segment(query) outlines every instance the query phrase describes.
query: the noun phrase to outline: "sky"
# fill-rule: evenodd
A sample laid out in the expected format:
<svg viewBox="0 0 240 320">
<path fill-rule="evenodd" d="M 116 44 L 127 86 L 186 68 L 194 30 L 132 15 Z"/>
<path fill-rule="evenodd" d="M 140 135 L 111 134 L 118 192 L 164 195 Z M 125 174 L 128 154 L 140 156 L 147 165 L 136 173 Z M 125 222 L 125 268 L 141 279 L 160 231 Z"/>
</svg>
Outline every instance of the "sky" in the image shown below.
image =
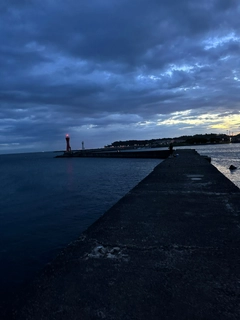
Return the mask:
<svg viewBox="0 0 240 320">
<path fill-rule="evenodd" d="M 65 135 L 69 134 L 72 149 L 81 149 L 83 140 L 85 148 L 99 148 L 118 140 L 145 139 L 155 139 L 207 133 L 217 133 L 236 134 L 240 131 L 240 2 L 235 0 L 62 0 L 0 0 L 0 153 L 64 150 L 66 146 Z"/>
</svg>

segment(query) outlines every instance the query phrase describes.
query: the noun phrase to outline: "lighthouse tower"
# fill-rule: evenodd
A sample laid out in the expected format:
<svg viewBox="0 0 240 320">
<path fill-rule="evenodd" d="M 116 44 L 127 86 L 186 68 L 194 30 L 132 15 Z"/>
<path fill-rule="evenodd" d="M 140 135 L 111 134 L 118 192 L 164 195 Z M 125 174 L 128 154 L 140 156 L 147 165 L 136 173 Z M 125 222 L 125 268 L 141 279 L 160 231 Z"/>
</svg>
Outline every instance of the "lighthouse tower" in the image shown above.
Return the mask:
<svg viewBox="0 0 240 320">
<path fill-rule="evenodd" d="M 71 152 L 70 142 L 70 138 L 69 134 L 66 134 L 66 152 Z"/>
</svg>

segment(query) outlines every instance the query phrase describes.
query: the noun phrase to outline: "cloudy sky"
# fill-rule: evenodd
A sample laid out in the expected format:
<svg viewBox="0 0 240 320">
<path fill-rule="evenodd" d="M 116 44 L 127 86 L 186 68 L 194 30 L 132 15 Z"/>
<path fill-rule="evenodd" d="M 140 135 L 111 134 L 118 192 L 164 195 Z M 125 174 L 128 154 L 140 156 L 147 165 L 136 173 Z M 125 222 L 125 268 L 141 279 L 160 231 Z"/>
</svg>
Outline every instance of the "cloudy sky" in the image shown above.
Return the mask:
<svg viewBox="0 0 240 320">
<path fill-rule="evenodd" d="M 181 136 L 187 134 L 240 132 L 240 2 L 236 0 L 65 0 L 0 0 L 0 153 L 21 152 L 61 150 L 65 148 L 65 133 L 70 135 L 72 149 L 80 149 L 84 140 L 86 148 L 101 147 L 117 140 L 146 139 Z"/>
</svg>

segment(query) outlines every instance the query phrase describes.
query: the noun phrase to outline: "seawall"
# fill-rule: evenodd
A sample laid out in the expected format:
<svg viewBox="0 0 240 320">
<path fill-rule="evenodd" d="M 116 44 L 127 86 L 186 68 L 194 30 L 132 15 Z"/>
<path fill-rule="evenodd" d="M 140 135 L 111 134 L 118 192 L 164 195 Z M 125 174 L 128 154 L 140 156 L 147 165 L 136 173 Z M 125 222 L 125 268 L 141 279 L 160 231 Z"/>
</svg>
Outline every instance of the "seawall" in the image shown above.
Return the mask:
<svg viewBox="0 0 240 320">
<path fill-rule="evenodd" d="M 141 150 L 137 150 L 133 151 L 125 150 L 110 151 L 98 150 L 92 151 L 94 150 L 81 150 L 83 151 L 71 152 L 65 152 L 61 155 L 56 156 L 56 158 L 73 158 L 77 157 L 84 158 L 82 157 L 113 158 L 149 158 L 166 159 L 169 155 L 170 154 L 169 150 L 147 150 L 149 151 Z"/>
<path fill-rule="evenodd" d="M 81 235 L 79 239 L 72 243 L 54 260 L 22 295 L 18 306 L 13 310 L 14 318 L 20 320 L 61 319 L 74 320 L 105 319 L 124 320 L 169 319 L 173 320 L 240 319 L 240 190 L 205 159 L 192 150 L 178 150 L 179 156 L 167 159 L 157 166 L 154 171 L 133 189 Z"/>
</svg>

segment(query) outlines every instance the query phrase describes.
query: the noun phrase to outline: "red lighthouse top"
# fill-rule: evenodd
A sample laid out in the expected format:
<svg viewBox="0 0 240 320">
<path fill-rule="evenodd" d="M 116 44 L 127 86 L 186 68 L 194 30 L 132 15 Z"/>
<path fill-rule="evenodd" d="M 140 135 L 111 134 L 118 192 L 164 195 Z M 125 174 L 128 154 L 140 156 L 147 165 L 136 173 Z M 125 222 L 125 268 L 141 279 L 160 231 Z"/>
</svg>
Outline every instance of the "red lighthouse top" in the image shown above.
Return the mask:
<svg viewBox="0 0 240 320">
<path fill-rule="evenodd" d="M 70 139 L 69 134 L 66 134 L 66 152 L 71 152 L 70 141 Z"/>
</svg>

